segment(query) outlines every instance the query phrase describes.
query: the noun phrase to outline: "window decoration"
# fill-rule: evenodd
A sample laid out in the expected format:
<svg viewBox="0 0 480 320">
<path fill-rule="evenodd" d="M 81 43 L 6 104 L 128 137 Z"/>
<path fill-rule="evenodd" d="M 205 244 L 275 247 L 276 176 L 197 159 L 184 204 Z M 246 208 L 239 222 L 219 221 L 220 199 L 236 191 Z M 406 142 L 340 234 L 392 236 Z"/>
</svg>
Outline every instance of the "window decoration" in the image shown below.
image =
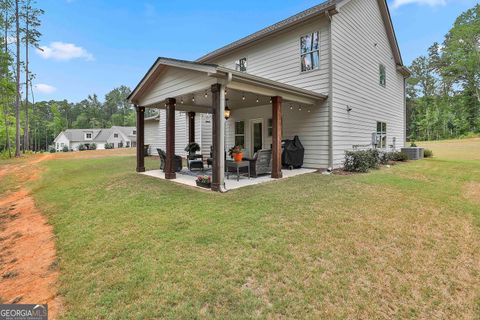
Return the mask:
<svg viewBox="0 0 480 320">
<path fill-rule="evenodd" d="M 319 33 L 318 31 L 306 35 L 301 37 L 300 41 L 301 61 L 301 71 L 304 72 L 319 69 Z"/>
<path fill-rule="evenodd" d="M 236 121 L 235 124 L 235 146 L 240 146 L 243 148 L 245 148 L 245 122 L 243 121 Z"/>
<path fill-rule="evenodd" d="M 245 57 L 236 61 L 235 64 L 236 65 L 235 68 L 236 71 L 245 72 L 247 71 L 247 58 Z"/>
<path fill-rule="evenodd" d="M 385 87 L 386 85 L 386 70 L 385 66 L 381 64 L 379 67 L 379 81 L 381 86 Z"/>
<path fill-rule="evenodd" d="M 382 148 L 382 149 L 387 147 L 387 124 L 383 122 L 377 122 L 377 148 Z"/>
</svg>

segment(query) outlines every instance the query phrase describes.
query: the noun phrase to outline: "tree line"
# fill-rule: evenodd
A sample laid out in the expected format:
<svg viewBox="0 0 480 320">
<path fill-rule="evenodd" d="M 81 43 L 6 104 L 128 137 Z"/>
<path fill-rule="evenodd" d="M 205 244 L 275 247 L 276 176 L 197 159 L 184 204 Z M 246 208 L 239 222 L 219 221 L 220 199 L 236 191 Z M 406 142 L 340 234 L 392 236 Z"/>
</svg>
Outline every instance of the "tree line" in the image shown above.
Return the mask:
<svg viewBox="0 0 480 320">
<path fill-rule="evenodd" d="M 471 136 L 480 134 L 480 5 L 478 4 L 461 14 L 445 37 L 443 43 L 435 43 L 428 49 L 428 53 L 415 59 L 410 67 L 412 74 L 407 83 L 407 136 L 412 140 L 436 140 Z"/>
<path fill-rule="evenodd" d="M 132 105 L 125 100 L 132 91 L 125 85 L 114 89 L 107 94 L 103 102 L 99 101 L 98 96 L 94 93 L 78 103 L 70 102 L 66 100 L 58 101 L 44 101 L 36 102 L 33 90 L 34 86 L 35 74 L 30 70 L 29 61 L 31 49 L 42 50 L 39 45 L 41 34 L 39 30 L 44 11 L 37 7 L 36 0 L 0 0 L 1 15 L 0 20 L 0 27 L 2 31 L 0 35 L 0 105 L 1 111 L 0 132 L 0 156 L 5 157 L 20 156 L 21 152 L 47 150 L 57 135 L 62 131 L 69 128 L 107 128 L 113 125 L 120 126 L 135 126 L 135 113 Z"/>
</svg>

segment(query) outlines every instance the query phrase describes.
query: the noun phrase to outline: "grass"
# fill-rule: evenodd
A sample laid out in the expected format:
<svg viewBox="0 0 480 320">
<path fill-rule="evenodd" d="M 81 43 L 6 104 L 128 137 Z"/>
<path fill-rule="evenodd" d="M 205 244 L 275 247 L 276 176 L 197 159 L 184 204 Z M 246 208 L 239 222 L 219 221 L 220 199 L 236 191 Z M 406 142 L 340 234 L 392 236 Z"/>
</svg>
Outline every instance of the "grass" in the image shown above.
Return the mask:
<svg viewBox="0 0 480 320">
<path fill-rule="evenodd" d="M 468 147 L 459 147 L 455 157 L 450 155 L 450 147 L 440 143 L 429 145 L 436 155 L 433 159 L 400 165 L 360 175 L 340 176 L 306 175 L 272 183 L 245 188 L 224 194 L 210 193 L 135 174 L 135 157 L 111 157 L 49 161 L 40 181 L 31 186 L 38 204 L 54 227 L 61 274 L 61 294 L 65 299 L 65 319 L 227 318 L 232 319 L 265 318 L 391 319 L 478 318 L 480 255 L 479 248 L 480 204 L 475 187 L 480 185 L 480 141 L 474 139 Z M 158 164 L 149 159 L 146 165 L 152 168 Z"/>
</svg>

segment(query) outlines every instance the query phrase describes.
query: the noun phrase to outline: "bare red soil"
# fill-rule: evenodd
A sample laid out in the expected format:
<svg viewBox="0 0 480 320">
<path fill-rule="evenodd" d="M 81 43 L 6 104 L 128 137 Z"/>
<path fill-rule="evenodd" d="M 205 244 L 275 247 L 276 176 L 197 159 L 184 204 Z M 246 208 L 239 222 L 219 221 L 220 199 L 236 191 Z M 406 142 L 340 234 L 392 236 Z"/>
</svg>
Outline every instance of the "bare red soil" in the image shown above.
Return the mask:
<svg viewBox="0 0 480 320">
<path fill-rule="evenodd" d="M 61 300 L 57 293 L 57 284 L 59 273 L 53 231 L 47 220 L 36 207 L 34 200 L 24 185 L 38 178 L 39 169 L 35 164 L 48 159 L 53 155 L 42 155 L 33 157 L 24 162 L 7 166 L 0 171 L 0 178 L 7 173 L 14 174 L 20 183 L 20 189 L 0 199 L 0 300 L 4 303 L 17 303 L 48 304 L 50 319 L 56 319 L 62 305 Z"/>
</svg>

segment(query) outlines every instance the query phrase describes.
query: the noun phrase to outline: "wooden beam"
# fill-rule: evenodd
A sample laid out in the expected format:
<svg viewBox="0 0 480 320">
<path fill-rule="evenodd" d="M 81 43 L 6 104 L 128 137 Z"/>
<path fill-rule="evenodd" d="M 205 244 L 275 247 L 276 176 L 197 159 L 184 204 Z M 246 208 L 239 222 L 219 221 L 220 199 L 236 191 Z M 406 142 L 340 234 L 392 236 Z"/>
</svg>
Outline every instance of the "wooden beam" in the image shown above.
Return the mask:
<svg viewBox="0 0 480 320">
<path fill-rule="evenodd" d="M 224 121 L 225 97 L 224 86 L 220 84 L 215 84 L 211 86 L 212 96 L 212 130 L 213 152 L 212 177 L 212 190 L 219 192 L 225 191 L 224 186 L 224 176 L 225 158 L 224 154 L 225 150 L 224 141 Z"/>
<path fill-rule="evenodd" d="M 191 143 L 195 142 L 195 117 L 196 113 L 194 112 L 188 112 L 188 117 L 189 135 L 189 143 Z"/>
<path fill-rule="evenodd" d="M 165 179 L 175 179 L 176 177 L 174 158 L 175 148 L 175 112 L 176 100 L 173 98 L 167 98 L 166 101 L 166 151 L 165 174 Z"/>
<path fill-rule="evenodd" d="M 145 172 L 144 159 L 145 156 L 144 151 L 144 116 L 145 108 L 143 107 L 135 106 L 136 112 L 136 127 L 137 135 L 136 156 L 137 156 L 136 160 L 137 164 L 136 169 L 137 172 Z"/>
<path fill-rule="evenodd" d="M 281 158 L 282 128 L 282 103 L 283 99 L 279 96 L 274 96 L 276 97 L 272 97 L 272 170 L 271 177 L 275 179 L 282 178 L 282 173 L 281 169 L 282 167 Z"/>
</svg>

